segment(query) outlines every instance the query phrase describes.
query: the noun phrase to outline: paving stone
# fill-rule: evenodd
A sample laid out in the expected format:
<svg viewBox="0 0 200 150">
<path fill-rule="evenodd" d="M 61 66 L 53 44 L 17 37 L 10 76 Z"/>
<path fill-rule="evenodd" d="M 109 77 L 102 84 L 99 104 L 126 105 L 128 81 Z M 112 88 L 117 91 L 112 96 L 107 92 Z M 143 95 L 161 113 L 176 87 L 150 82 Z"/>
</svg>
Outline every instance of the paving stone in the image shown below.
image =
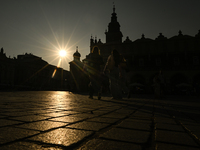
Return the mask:
<svg viewBox="0 0 200 150">
<path fill-rule="evenodd" d="M 0 127 L 6 126 L 9 125 L 13 125 L 18 124 L 23 122 L 18 121 L 15 121 L 6 119 L 0 119 Z"/>
<path fill-rule="evenodd" d="M 173 124 L 158 123 L 157 124 L 156 126 L 157 130 L 166 130 L 178 132 L 185 132 L 185 131 L 182 127 L 181 125 Z"/>
<path fill-rule="evenodd" d="M 0 147 L 1 150 L 17 150 L 15 149 L 20 150 L 62 150 L 64 149 L 56 147 L 52 147 L 49 145 L 50 146 L 44 145 L 39 145 L 35 143 L 28 142 L 22 141 L 24 142 L 16 142 L 12 144 Z"/>
<path fill-rule="evenodd" d="M 68 115 L 66 113 L 54 112 L 50 112 L 52 113 L 49 113 L 37 114 L 41 116 L 54 117 L 58 117 Z"/>
<path fill-rule="evenodd" d="M 1 114 L 0 115 L 0 119 L 1 119 L 8 117 Z"/>
<path fill-rule="evenodd" d="M 105 114 L 107 115 L 102 115 L 102 117 L 115 118 L 122 119 L 120 118 L 124 118 L 128 115 L 124 114 L 123 114 L 112 112 L 114 113 Z"/>
<path fill-rule="evenodd" d="M 55 130 L 40 134 L 29 139 L 30 140 L 32 140 L 41 142 L 45 143 L 56 144 L 65 146 L 69 146 L 70 145 L 78 142 L 82 140 L 93 133 L 92 131 L 87 131 L 71 129 L 63 128 L 58 128 L 60 129 L 55 129 Z"/>
<path fill-rule="evenodd" d="M 152 117 L 152 113 L 146 113 L 137 111 L 137 112 L 133 114 L 133 117 L 144 118 L 151 118 Z"/>
<path fill-rule="evenodd" d="M 123 108 L 114 112 L 118 113 L 128 115 L 134 112 L 134 110 L 132 109 Z"/>
<path fill-rule="evenodd" d="M 69 115 L 72 117 L 76 117 L 87 118 L 91 118 L 97 115 L 90 113 L 82 113 L 80 114 Z"/>
<path fill-rule="evenodd" d="M 32 115 L 34 113 L 32 112 L 24 112 L 26 111 L 20 112 L 15 112 L 9 111 L 11 112 L 5 112 L 4 115 L 9 116 L 14 116 L 12 117 L 19 116 L 23 116 Z"/>
<path fill-rule="evenodd" d="M 134 119 L 127 119 L 125 120 L 118 125 L 117 126 L 117 127 L 124 128 L 136 129 L 137 131 L 137 129 L 140 130 L 145 130 L 150 131 L 151 123 L 151 121 L 138 120 Z"/>
<path fill-rule="evenodd" d="M 194 131 L 193 133 L 199 140 L 200 138 L 200 131 Z"/>
<path fill-rule="evenodd" d="M 157 134 L 156 141 L 159 142 L 172 144 L 186 146 L 186 147 L 191 146 L 191 147 L 193 146 L 197 147 L 195 146 L 198 146 L 191 137 L 187 134 L 183 132 L 169 131 L 157 130 Z"/>
<path fill-rule="evenodd" d="M 187 145 L 183 145 L 179 144 L 181 145 L 174 143 L 157 143 L 157 150 L 199 150 L 199 147 L 197 146 Z"/>
<path fill-rule="evenodd" d="M 120 100 L 111 100 L 110 97 L 102 97 L 102 100 L 89 100 L 87 95 L 75 94 L 67 92 L 51 91 L 40 91 L 26 92 L 22 92 L 0 93 L 0 149 L 58 149 L 62 148 L 67 149 L 71 149 L 72 147 L 67 147 L 74 143 L 81 142 L 72 146 L 74 148 L 85 149 L 137 149 L 148 149 L 146 141 L 150 140 L 151 131 L 150 124 L 151 126 L 154 113 L 156 126 L 157 127 L 156 142 L 159 150 L 172 149 L 197 149 L 198 145 L 181 126 L 177 124 L 175 120 L 179 121 L 191 131 L 195 134 L 197 138 L 200 138 L 199 124 L 198 119 L 200 107 L 199 101 L 194 101 L 190 99 L 182 101 L 183 100 L 177 98 L 171 99 L 156 100 L 147 98 L 135 98 Z M 175 118 L 170 117 L 175 115 Z M 18 123 L 24 123 L 19 125 Z"/>
<path fill-rule="evenodd" d="M 71 115 L 79 113 L 78 111 L 74 111 L 66 110 L 65 108 L 65 110 L 58 112 L 66 115 Z"/>
<path fill-rule="evenodd" d="M 135 144 L 141 144 L 147 142 L 148 137 L 149 139 L 150 132 L 146 131 L 135 130 L 125 129 L 118 128 L 114 128 L 105 133 L 100 136 L 101 137 L 108 139 L 124 141 L 125 142 L 131 142 Z"/>
<path fill-rule="evenodd" d="M 78 149 L 79 150 L 95 150 L 93 149 L 98 150 L 142 150 L 142 148 L 140 144 L 135 144 L 127 142 L 126 144 L 126 142 L 114 141 L 106 140 L 98 139 L 94 139 L 88 142 L 83 146 Z"/>
<path fill-rule="evenodd" d="M 51 110 L 45 109 L 47 110 L 39 110 L 35 111 L 35 114 L 46 114 L 54 112 Z"/>
<path fill-rule="evenodd" d="M 4 127 L 0 128 L 0 144 L 6 143 L 17 140 L 18 139 L 24 138 L 35 134 L 39 133 L 38 131 L 34 131 L 26 129 L 23 129 L 11 127 Z"/>
<path fill-rule="evenodd" d="M 108 113 L 108 111 L 96 110 L 92 110 L 87 113 L 91 113 L 92 112 L 94 116 L 101 116 L 107 113 Z"/>
<path fill-rule="evenodd" d="M 85 119 L 80 117 L 66 116 L 62 116 L 60 117 L 48 119 L 54 121 L 66 122 L 67 123 L 75 122 Z"/>
<path fill-rule="evenodd" d="M 145 120 L 152 120 L 152 114 L 150 115 L 144 115 L 144 116 L 141 114 L 135 114 L 135 113 L 129 117 L 132 119 L 136 119 Z"/>
<path fill-rule="evenodd" d="M 29 122 L 36 121 L 45 120 L 43 119 L 47 119 L 50 117 L 36 115 L 31 115 L 27 116 L 15 117 L 11 118 L 16 120 Z"/>
<path fill-rule="evenodd" d="M 200 123 L 197 123 L 196 121 L 189 119 L 186 120 L 185 118 L 184 120 L 182 119 L 178 121 L 180 121 L 183 125 L 192 125 L 196 126 L 197 124 L 197 127 Z"/>
<path fill-rule="evenodd" d="M 104 128 L 108 126 L 110 124 L 104 123 L 90 122 L 84 121 L 82 122 L 76 123 L 72 125 L 68 125 L 67 127 L 81 129 L 88 130 L 99 131 L 99 130 Z"/>
<path fill-rule="evenodd" d="M 56 122 L 50 121 L 46 121 L 47 120 L 43 121 L 35 122 L 31 123 L 27 123 L 22 125 L 18 125 L 14 127 L 24 128 L 38 130 L 43 131 L 48 130 L 52 128 L 55 128 L 67 125 L 67 123 Z"/>
<path fill-rule="evenodd" d="M 200 138 L 200 133 L 199 135 L 200 131 L 200 125 L 197 123 L 191 125 L 187 124 L 189 125 L 183 125 L 194 134 L 196 135 L 199 140 Z"/>
<path fill-rule="evenodd" d="M 109 118 L 101 117 L 97 117 L 95 118 L 87 119 L 87 121 L 97 122 L 108 123 L 114 123 L 120 119 L 114 118 Z"/>
<path fill-rule="evenodd" d="M 155 119 L 157 123 L 168 124 L 176 124 L 175 120 L 173 118 L 167 117 L 156 117 L 156 119 Z"/>
</svg>

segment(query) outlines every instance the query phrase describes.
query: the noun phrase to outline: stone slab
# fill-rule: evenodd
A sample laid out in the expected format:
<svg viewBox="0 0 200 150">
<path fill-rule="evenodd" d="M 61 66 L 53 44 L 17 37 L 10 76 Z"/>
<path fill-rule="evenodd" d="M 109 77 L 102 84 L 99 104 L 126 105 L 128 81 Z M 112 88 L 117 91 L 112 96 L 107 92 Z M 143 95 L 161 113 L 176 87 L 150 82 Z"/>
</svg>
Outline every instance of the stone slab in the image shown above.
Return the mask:
<svg viewBox="0 0 200 150">
<path fill-rule="evenodd" d="M 71 129 L 64 128 L 60 128 L 41 134 L 40 134 L 29 139 L 30 140 L 32 140 L 45 143 L 55 144 L 65 146 L 71 146 L 69 145 L 74 144 L 82 140 L 93 133 L 92 131 L 87 131 Z"/>
<path fill-rule="evenodd" d="M 54 121 L 66 122 L 67 123 L 75 122 L 85 119 L 80 117 L 66 116 L 62 116 L 60 117 L 48 119 Z"/>
<path fill-rule="evenodd" d="M 62 126 L 66 126 L 68 124 L 66 123 L 56 122 L 50 121 L 46 121 L 47 120 L 43 121 L 40 121 L 31 123 L 27 123 L 22 125 L 18 125 L 15 127 L 24 128 L 30 129 L 43 131 L 48 130 L 52 128 L 57 128 Z"/>
<path fill-rule="evenodd" d="M 15 117 L 13 117 L 11 118 L 16 120 L 28 122 L 37 121 L 48 119 L 50 117 L 36 115 L 31 115 L 27 116 Z"/>
<path fill-rule="evenodd" d="M 17 150 L 15 149 L 20 150 L 63 150 L 62 148 L 54 147 L 53 147 L 49 145 L 48 146 L 46 145 L 42 145 L 41 143 L 41 145 L 34 143 L 23 141 L 21 142 L 16 142 L 9 145 L 7 145 L 0 147 L 1 150 Z"/>
<path fill-rule="evenodd" d="M 68 125 L 67 127 L 73 128 L 86 130 L 99 131 L 99 130 L 104 128 L 108 126 L 110 124 L 104 123 L 90 122 L 84 121 L 82 122 L 76 123 L 72 125 Z"/>
<path fill-rule="evenodd" d="M 111 118 L 99 117 L 95 117 L 97 118 L 92 118 L 87 120 L 87 121 L 96 122 L 109 123 L 114 123 L 120 119 L 115 118 Z"/>
<path fill-rule="evenodd" d="M 11 125 L 15 125 L 21 123 L 23 122 L 11 120 L 5 119 L 0 119 L 0 127 Z"/>
<path fill-rule="evenodd" d="M 124 141 L 125 142 L 130 142 L 139 144 L 146 143 L 150 135 L 150 132 L 137 130 L 124 129 L 118 128 L 114 128 L 105 133 L 100 136 L 100 137 L 108 139 Z"/>
<path fill-rule="evenodd" d="M 149 121 L 140 120 L 132 119 L 127 119 L 125 120 L 118 125 L 116 126 L 119 127 L 124 128 L 128 128 L 138 130 L 145 130 L 150 131 L 151 126 L 151 122 Z"/>
<path fill-rule="evenodd" d="M 94 139 L 88 142 L 83 146 L 81 146 L 81 147 L 77 149 L 80 150 L 142 150 L 142 146 L 139 144 L 135 144 L 127 142 L 126 144 L 126 142 L 114 141 L 99 139 Z"/>
<path fill-rule="evenodd" d="M 169 131 L 157 130 L 157 134 L 156 139 L 157 142 L 167 143 L 171 144 L 169 143 L 176 145 L 180 145 L 188 147 L 189 146 L 196 146 L 194 147 L 198 146 L 190 136 L 184 132 Z"/>
<path fill-rule="evenodd" d="M 24 138 L 31 136 L 35 134 L 37 134 L 40 132 L 26 129 L 23 129 L 11 127 L 3 127 L 1 128 L 0 129 L 0 144 L 8 143 L 9 142 Z"/>
</svg>

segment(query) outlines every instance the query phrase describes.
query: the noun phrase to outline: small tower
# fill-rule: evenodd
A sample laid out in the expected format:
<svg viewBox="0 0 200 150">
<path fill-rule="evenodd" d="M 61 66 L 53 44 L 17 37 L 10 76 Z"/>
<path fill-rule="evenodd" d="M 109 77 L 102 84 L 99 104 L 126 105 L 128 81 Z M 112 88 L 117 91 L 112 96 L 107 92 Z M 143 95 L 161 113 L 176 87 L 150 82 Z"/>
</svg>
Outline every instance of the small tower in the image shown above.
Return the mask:
<svg viewBox="0 0 200 150">
<path fill-rule="evenodd" d="M 106 43 L 122 43 L 122 39 L 123 35 L 121 31 L 120 30 L 120 25 L 118 21 L 117 20 L 117 14 L 115 12 L 115 5 L 113 5 L 113 11 L 111 19 L 111 21 L 108 26 L 108 31 L 105 32 L 106 36 Z"/>
<path fill-rule="evenodd" d="M 78 45 L 76 48 L 76 52 L 73 54 L 74 60 L 75 61 L 80 61 L 81 54 L 78 52 Z"/>
</svg>

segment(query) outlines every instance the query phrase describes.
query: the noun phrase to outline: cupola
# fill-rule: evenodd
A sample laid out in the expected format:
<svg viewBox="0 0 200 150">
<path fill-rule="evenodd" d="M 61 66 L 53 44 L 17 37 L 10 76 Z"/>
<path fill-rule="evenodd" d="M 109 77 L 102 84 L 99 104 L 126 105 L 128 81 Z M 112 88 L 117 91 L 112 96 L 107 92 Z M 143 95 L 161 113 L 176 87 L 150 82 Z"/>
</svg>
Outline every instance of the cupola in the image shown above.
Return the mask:
<svg viewBox="0 0 200 150">
<path fill-rule="evenodd" d="M 73 55 L 75 61 L 76 60 L 80 61 L 81 54 L 78 52 L 78 46 L 76 47 L 76 51 Z"/>
</svg>

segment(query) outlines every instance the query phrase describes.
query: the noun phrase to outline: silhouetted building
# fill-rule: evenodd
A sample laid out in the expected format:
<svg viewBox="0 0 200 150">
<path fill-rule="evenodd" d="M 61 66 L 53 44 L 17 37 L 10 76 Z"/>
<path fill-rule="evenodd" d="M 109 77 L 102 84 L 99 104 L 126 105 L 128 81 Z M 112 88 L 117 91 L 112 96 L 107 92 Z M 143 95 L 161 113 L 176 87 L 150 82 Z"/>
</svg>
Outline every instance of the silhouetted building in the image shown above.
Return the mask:
<svg viewBox="0 0 200 150">
<path fill-rule="evenodd" d="M 117 49 L 126 59 L 130 70 L 129 74 L 130 80 L 130 85 L 141 85 L 140 89 L 148 93 L 152 91 L 153 79 L 158 71 L 162 70 L 164 80 L 166 87 L 166 92 L 170 93 L 174 93 L 187 91 L 188 93 L 197 89 L 200 84 L 200 32 L 194 36 L 184 35 L 180 30 L 178 35 L 168 38 L 161 33 L 154 39 L 146 38 L 143 33 L 141 38 L 134 41 L 130 40 L 128 36 L 123 42 L 122 39 L 123 35 L 120 29 L 120 25 L 117 19 L 117 15 L 115 11 L 115 7 L 113 7 L 113 12 L 111 17 L 111 21 L 108 25 L 108 31 L 105 32 L 106 42 L 104 43 L 99 39 L 91 37 L 90 42 L 90 53 L 93 48 L 97 46 L 100 50 L 101 55 L 104 59 L 104 63 L 105 62 L 113 49 Z"/>
<path fill-rule="evenodd" d="M 8 90 L 12 89 L 19 90 L 68 90 L 70 86 L 69 87 L 70 75 L 69 71 L 63 70 L 64 69 L 49 64 L 40 57 L 30 54 L 18 55 L 17 58 L 11 59 L 12 58 L 7 58 L 4 52 L 3 48 L 1 49 L 0 58 L 0 86 L 1 90 Z"/>
<path fill-rule="evenodd" d="M 0 89 L 6 89 L 11 88 L 14 84 L 15 68 L 14 59 L 7 58 L 3 48 L 1 48 L 0 55 Z"/>
<path fill-rule="evenodd" d="M 84 63 L 80 61 L 81 54 L 78 51 L 78 47 L 76 47 L 76 52 L 73 54 L 74 60 L 70 62 L 69 61 L 70 67 L 71 78 L 70 83 L 70 90 L 74 92 L 84 92 L 88 91 L 89 78 L 88 77 L 86 73 L 83 68 Z"/>
</svg>

